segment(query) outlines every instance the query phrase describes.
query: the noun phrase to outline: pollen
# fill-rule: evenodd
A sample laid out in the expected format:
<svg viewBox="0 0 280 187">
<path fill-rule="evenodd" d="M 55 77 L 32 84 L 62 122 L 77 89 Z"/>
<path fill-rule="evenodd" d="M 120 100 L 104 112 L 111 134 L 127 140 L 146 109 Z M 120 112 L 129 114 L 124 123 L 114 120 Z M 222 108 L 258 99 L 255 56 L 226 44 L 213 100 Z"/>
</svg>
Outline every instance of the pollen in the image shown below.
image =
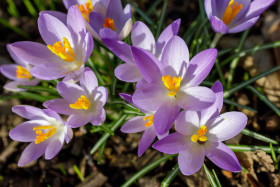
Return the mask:
<svg viewBox="0 0 280 187">
<path fill-rule="evenodd" d="M 231 0 L 228 5 L 224 13 L 222 20 L 226 25 L 230 24 L 231 22 L 236 16 L 240 11 L 241 10 L 243 6 L 242 4 L 238 4 L 237 2 L 234 2 L 234 0 Z"/>
<path fill-rule="evenodd" d="M 68 62 L 71 62 L 75 60 L 75 55 L 73 50 L 68 40 L 64 36 L 63 41 L 63 43 L 61 43 L 61 41 L 56 42 L 53 46 L 51 45 L 47 45 L 48 49 L 51 50 L 51 51 L 62 59 Z"/>
<path fill-rule="evenodd" d="M 105 28 L 109 28 L 114 31 L 115 31 L 115 25 L 114 20 L 108 17 L 109 18 L 105 18 L 104 22 L 106 23 L 103 24 L 104 28 L 107 27 Z"/>
<path fill-rule="evenodd" d="M 38 127 L 34 127 L 33 130 L 36 131 L 37 136 L 36 137 L 35 144 L 37 144 L 41 143 L 49 138 L 54 134 L 55 134 L 56 130 L 57 129 L 53 126 L 36 126 Z M 45 133 L 43 133 L 42 130 L 49 130 Z"/>
<path fill-rule="evenodd" d="M 79 99 L 78 97 L 78 99 L 74 104 L 70 104 L 69 106 L 74 109 L 81 109 L 88 110 L 90 106 L 90 102 L 86 96 L 82 95 L 81 95 Z"/>
<path fill-rule="evenodd" d="M 21 66 L 17 66 L 16 73 L 17 78 L 26 79 L 31 79 L 32 77 L 28 70 L 25 68 Z"/>
<path fill-rule="evenodd" d="M 206 142 L 207 140 L 207 138 L 208 137 L 204 136 L 205 135 L 207 131 L 207 127 L 204 125 L 202 126 L 201 126 L 197 133 L 197 134 L 192 135 L 191 140 L 194 142 L 198 142 L 196 143 L 202 144 Z"/>
<path fill-rule="evenodd" d="M 153 123 L 153 119 L 154 115 L 152 115 L 150 116 L 144 117 L 143 119 L 144 121 L 148 120 L 149 121 L 145 123 L 146 128 L 147 127 L 150 127 Z"/>
<path fill-rule="evenodd" d="M 162 79 L 163 82 L 169 92 L 168 95 L 171 96 L 176 96 L 176 94 L 179 90 L 181 82 L 181 78 L 180 76 L 178 77 L 172 77 L 172 79 L 170 75 L 166 75 L 168 76 L 163 76 Z"/>
<path fill-rule="evenodd" d="M 91 2 L 91 0 L 88 0 L 87 3 L 80 5 L 76 5 L 79 9 L 82 15 L 87 22 L 89 22 L 89 15 L 92 11 L 93 10 L 93 6 Z"/>
</svg>

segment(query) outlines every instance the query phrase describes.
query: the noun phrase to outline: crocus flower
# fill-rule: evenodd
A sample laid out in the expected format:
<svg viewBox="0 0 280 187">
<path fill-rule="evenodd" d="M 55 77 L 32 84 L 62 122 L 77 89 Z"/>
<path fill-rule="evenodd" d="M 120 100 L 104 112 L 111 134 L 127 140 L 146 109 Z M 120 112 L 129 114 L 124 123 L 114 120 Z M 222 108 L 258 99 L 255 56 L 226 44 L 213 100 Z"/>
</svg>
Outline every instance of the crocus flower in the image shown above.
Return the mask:
<svg viewBox="0 0 280 187">
<path fill-rule="evenodd" d="M 48 80 L 65 77 L 64 81 L 71 80 L 77 81 L 84 69 L 84 63 L 89 57 L 93 49 L 93 40 L 90 34 L 86 32 L 85 24 L 82 16 L 79 10 L 76 6 L 72 6 L 69 10 L 67 16 L 67 24 L 65 25 L 62 20 L 53 16 L 54 14 L 43 13 L 39 15 L 38 24 L 40 33 L 47 46 L 39 43 L 25 41 L 23 42 L 17 42 L 9 45 L 10 49 L 18 58 L 28 62 L 35 66 L 29 71 L 33 76 L 39 79 Z"/>
<path fill-rule="evenodd" d="M 134 117 L 129 120 L 121 127 L 121 131 L 124 133 L 136 133 L 144 131 L 138 147 L 138 157 L 142 156 L 144 152 L 148 149 L 155 139 L 157 136 L 159 140 L 160 139 L 166 136 L 167 136 L 168 133 L 164 135 L 163 136 L 156 133 L 153 123 L 153 118 L 155 111 L 146 111 L 138 107 L 139 108 L 141 112 L 145 114 L 144 116 L 138 116 Z M 133 102 L 132 100 L 132 96 L 128 94 L 121 93 L 120 96 L 128 102 L 133 105 L 137 107 Z"/>
<path fill-rule="evenodd" d="M 73 128 L 80 127 L 90 122 L 95 126 L 100 125 L 104 122 L 106 116 L 105 111 L 103 107 L 107 100 L 108 94 L 106 88 L 101 86 L 99 88 L 97 79 L 95 75 L 90 68 L 86 67 L 81 77 L 80 82 L 80 86 L 76 84 L 72 83 L 64 82 L 59 82 L 57 85 L 57 89 L 59 93 L 62 97 L 62 99 L 55 99 L 47 101 L 42 105 L 53 110 L 61 114 L 70 115 L 67 121 L 68 125 Z"/>
<path fill-rule="evenodd" d="M 66 8 L 69 9 L 71 6 L 76 5 L 79 9 L 82 14 L 82 15 L 85 20 L 86 27 L 89 32 L 97 39 L 99 39 L 99 35 L 90 25 L 89 20 L 89 16 L 91 12 L 95 12 L 100 14 L 104 16 L 105 18 L 109 4 L 110 0 L 63 0 L 63 2 Z"/>
<path fill-rule="evenodd" d="M 49 160 L 56 156 L 61 149 L 64 142 L 68 143 L 72 139 L 73 133 L 71 128 L 66 124 L 57 113 L 49 109 L 41 109 L 34 107 L 26 105 L 21 105 L 12 107 L 12 111 L 21 116 L 29 120 L 17 126 L 10 131 L 9 136 L 14 140 L 22 142 L 31 142 L 25 149 L 22 154 L 18 163 L 18 166 L 23 166 L 40 157 L 45 153 L 45 159 Z"/>
<path fill-rule="evenodd" d="M 129 4 L 123 9 L 122 7 L 121 0 L 110 0 L 108 7 L 108 8 L 105 15 L 100 14 L 102 13 L 94 12 L 90 13 L 89 16 L 90 25 L 92 29 L 93 32 L 91 32 L 95 38 L 100 40 L 100 38 L 111 38 L 121 40 L 128 36 L 131 30 L 133 23 L 131 16 L 132 16 L 131 6 Z"/>
<path fill-rule="evenodd" d="M 7 46 L 8 52 L 9 50 L 10 55 L 17 64 L 9 64 L 1 65 L 0 68 L 1 73 L 8 78 L 12 80 L 12 81 L 4 85 L 4 87 L 6 90 L 13 91 L 23 91 L 25 90 L 17 87 L 18 86 L 33 86 L 38 84 L 39 82 L 39 80 L 35 78 L 30 74 L 30 70 L 32 66 L 28 62 L 23 60 L 19 58 L 10 50 L 9 46 Z"/>
<path fill-rule="evenodd" d="M 138 21 L 133 25 L 131 32 L 131 37 L 132 45 L 146 50 L 152 52 L 160 61 L 162 54 L 163 50 L 169 40 L 174 36 L 178 34 L 179 29 L 181 20 L 179 19 L 170 24 L 162 33 L 156 42 L 152 33 L 148 27 L 142 22 Z M 123 81 L 130 82 L 137 82 L 143 80 L 143 76 L 138 69 L 133 59 L 130 48 L 131 46 L 121 41 L 113 39 L 102 39 L 102 40 L 110 50 L 122 60 L 125 62 L 125 63 L 118 66 L 115 70 L 115 76 L 119 79 Z"/>
<path fill-rule="evenodd" d="M 234 172 L 241 172 L 241 167 L 233 151 L 221 142 L 236 136 L 246 126 L 247 120 L 247 116 L 240 112 L 229 112 L 219 115 L 223 102 L 223 90 L 220 82 L 216 82 L 211 89 L 215 92 L 216 100 L 212 106 L 199 112 L 195 111 L 183 111 L 175 122 L 175 128 L 177 132 L 169 135 L 155 143 L 152 147 L 164 153 L 171 154 L 179 153 L 178 160 L 180 170 L 185 175 L 191 175 L 199 170 L 203 164 L 205 156 L 218 166 L 223 169 Z"/>
<path fill-rule="evenodd" d="M 275 0 L 252 0 L 254 1 L 248 0 L 205 0 L 205 9 L 209 20 L 210 20 L 213 31 L 223 34 L 230 33 L 237 33 L 245 30 L 249 28 L 255 24 L 259 17 L 267 8 L 273 4 Z"/>
<path fill-rule="evenodd" d="M 140 48 L 132 47 L 132 54 L 136 64 L 144 78 L 146 82 L 139 85 L 133 95 L 133 102 L 138 106 L 148 111 L 156 111 L 153 120 L 155 128 L 158 134 L 162 135 L 168 131 L 179 114 L 181 108 L 188 110 L 201 110 L 210 106 L 215 100 L 215 96 L 212 90 L 206 87 L 198 86 L 207 76 L 214 64 L 217 54 L 217 49 L 208 49 L 203 51 L 198 54 L 189 62 L 189 54 L 187 46 L 181 38 L 177 36 L 173 36 L 168 42 L 163 51 L 161 61 L 149 52 Z"/>
</svg>

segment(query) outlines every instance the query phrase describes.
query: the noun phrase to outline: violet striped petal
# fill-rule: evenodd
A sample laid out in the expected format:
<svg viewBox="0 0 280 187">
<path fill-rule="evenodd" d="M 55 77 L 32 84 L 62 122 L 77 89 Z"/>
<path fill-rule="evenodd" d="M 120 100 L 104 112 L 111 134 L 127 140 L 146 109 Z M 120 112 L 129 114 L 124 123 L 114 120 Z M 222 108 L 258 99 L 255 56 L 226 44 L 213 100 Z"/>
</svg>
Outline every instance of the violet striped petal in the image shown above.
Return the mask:
<svg viewBox="0 0 280 187">
<path fill-rule="evenodd" d="M 54 157 L 58 154 L 62 147 L 64 142 L 64 136 L 60 136 L 52 139 L 51 138 L 46 149 L 45 154 L 45 159 L 48 160 L 52 159 Z"/>
</svg>

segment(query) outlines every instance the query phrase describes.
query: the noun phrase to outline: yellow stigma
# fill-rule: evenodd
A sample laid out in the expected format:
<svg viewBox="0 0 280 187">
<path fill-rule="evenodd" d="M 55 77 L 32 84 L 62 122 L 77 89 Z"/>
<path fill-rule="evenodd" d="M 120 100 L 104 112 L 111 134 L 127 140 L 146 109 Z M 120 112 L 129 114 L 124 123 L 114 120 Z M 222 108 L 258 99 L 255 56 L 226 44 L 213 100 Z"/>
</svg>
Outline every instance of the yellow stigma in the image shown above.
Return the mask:
<svg viewBox="0 0 280 187">
<path fill-rule="evenodd" d="M 179 90 L 181 81 L 181 77 L 180 76 L 178 77 L 172 77 L 172 80 L 170 75 L 166 75 L 168 76 L 164 76 L 163 75 L 162 80 L 164 84 L 168 90 L 169 91 L 168 95 L 171 96 L 176 96 L 176 94 Z"/>
<path fill-rule="evenodd" d="M 57 129 L 53 126 L 36 126 L 38 127 L 34 127 L 33 130 L 36 131 L 37 136 L 36 137 L 35 144 L 37 144 L 41 143 L 46 140 L 54 134 L 55 134 L 56 130 Z M 40 130 L 48 130 L 45 134 L 41 132 L 43 131 Z"/>
<path fill-rule="evenodd" d="M 207 141 L 207 137 L 205 136 L 203 135 L 205 135 L 207 131 L 207 127 L 204 125 L 202 126 L 201 126 L 196 135 L 195 133 L 191 138 L 191 139 L 193 142 L 197 142 L 201 144 L 206 142 Z"/>
<path fill-rule="evenodd" d="M 73 50 L 68 40 L 64 36 L 63 40 L 63 44 L 62 46 L 61 41 L 59 41 L 53 44 L 53 46 L 51 45 L 47 45 L 48 49 L 50 50 L 62 59 L 66 61 L 70 62 L 74 61 L 75 57 L 74 51 Z"/>
<path fill-rule="evenodd" d="M 115 27 L 114 20 L 108 17 L 109 18 L 105 18 L 104 22 L 106 23 L 103 24 L 104 28 L 107 27 L 105 28 L 109 28 L 114 31 L 115 31 Z"/>
<path fill-rule="evenodd" d="M 143 119 L 144 121 L 148 120 L 149 121 L 145 123 L 146 128 L 147 127 L 150 127 L 153 123 L 153 119 L 154 115 L 152 115 L 150 116 L 144 117 Z"/>
<path fill-rule="evenodd" d="M 32 77 L 27 69 L 21 66 L 17 66 L 16 73 L 17 78 L 26 79 L 31 79 Z"/>
<path fill-rule="evenodd" d="M 243 5 L 241 4 L 238 5 L 238 3 L 234 3 L 234 0 L 231 0 L 228 5 L 224 13 L 222 20 L 226 25 L 230 24 L 230 23 L 236 16 L 240 11 L 242 9 Z"/>
<path fill-rule="evenodd" d="M 89 22 L 89 15 L 92 11 L 93 10 L 93 6 L 91 2 L 91 0 L 88 0 L 87 3 L 86 3 L 83 5 L 76 5 L 79 9 L 82 14 L 82 15 L 87 22 Z"/>
<path fill-rule="evenodd" d="M 74 104 L 70 104 L 69 106 L 74 109 L 81 109 L 88 110 L 90 106 L 90 102 L 86 96 L 82 95 L 81 95 L 79 99 L 78 97 L 78 99 Z"/>
</svg>

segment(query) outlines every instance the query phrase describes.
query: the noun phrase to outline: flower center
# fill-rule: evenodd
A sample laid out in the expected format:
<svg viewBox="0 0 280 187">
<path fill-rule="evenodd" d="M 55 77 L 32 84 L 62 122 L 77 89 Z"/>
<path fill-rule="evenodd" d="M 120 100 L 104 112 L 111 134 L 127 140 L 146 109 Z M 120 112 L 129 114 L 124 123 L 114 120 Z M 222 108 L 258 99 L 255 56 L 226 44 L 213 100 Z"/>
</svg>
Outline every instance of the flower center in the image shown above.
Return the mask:
<svg viewBox="0 0 280 187">
<path fill-rule="evenodd" d="M 56 130 L 57 129 L 53 126 L 36 126 L 38 127 L 34 127 L 33 130 L 36 131 L 37 136 L 36 137 L 35 144 L 37 144 L 41 143 L 49 138 L 54 134 L 55 134 Z M 45 133 L 42 133 L 41 129 L 42 130 L 49 130 Z"/>
<path fill-rule="evenodd" d="M 224 13 L 222 20 L 226 25 L 230 24 L 230 23 L 236 16 L 240 11 L 242 9 L 243 5 L 241 4 L 238 5 L 237 1 L 235 4 L 234 1 L 235 0 L 231 0 L 228 5 Z"/>
<path fill-rule="evenodd" d="M 29 79 L 32 78 L 32 77 L 27 69 L 21 66 L 17 66 L 16 73 L 17 78 L 25 79 Z"/>
<path fill-rule="evenodd" d="M 89 15 L 92 11 L 93 10 L 93 6 L 91 2 L 91 0 L 88 0 L 87 3 L 86 3 L 83 5 L 76 5 L 79 9 L 82 14 L 82 15 L 87 22 L 89 22 Z"/>
<path fill-rule="evenodd" d="M 205 135 L 207 131 L 207 127 L 204 125 L 202 126 L 201 126 L 197 133 L 197 134 L 192 135 L 191 140 L 194 142 L 198 142 L 196 143 L 202 144 L 206 142 L 207 138 L 207 137 L 203 135 Z"/>
<path fill-rule="evenodd" d="M 108 17 L 109 18 L 105 18 L 104 22 L 106 23 L 103 24 L 104 28 L 107 27 L 105 28 L 109 28 L 114 31 L 115 31 L 115 27 L 114 20 Z"/>
<path fill-rule="evenodd" d="M 152 115 L 150 116 L 144 117 L 143 119 L 144 121 L 148 120 L 149 121 L 145 123 L 146 128 L 147 127 L 150 127 L 153 123 L 153 119 L 154 115 Z"/>
<path fill-rule="evenodd" d="M 172 77 L 172 80 L 170 75 L 166 75 L 168 76 L 164 76 L 163 75 L 162 80 L 164 84 L 168 90 L 169 91 L 168 95 L 171 96 L 176 96 L 176 94 L 179 90 L 181 81 L 181 77 L 180 76 L 178 77 Z"/>
<path fill-rule="evenodd" d="M 62 59 L 66 61 L 70 62 L 74 61 L 75 57 L 74 51 L 73 50 L 68 40 L 64 36 L 63 41 L 63 45 L 62 45 L 61 41 L 55 42 L 53 46 L 51 45 L 47 45 L 48 49 L 51 50 L 51 51 Z"/>
<path fill-rule="evenodd" d="M 86 96 L 82 95 L 81 95 L 79 99 L 78 97 L 78 99 L 74 104 L 70 104 L 69 106 L 74 109 L 81 109 L 88 110 L 90 106 L 90 102 Z"/>
</svg>

